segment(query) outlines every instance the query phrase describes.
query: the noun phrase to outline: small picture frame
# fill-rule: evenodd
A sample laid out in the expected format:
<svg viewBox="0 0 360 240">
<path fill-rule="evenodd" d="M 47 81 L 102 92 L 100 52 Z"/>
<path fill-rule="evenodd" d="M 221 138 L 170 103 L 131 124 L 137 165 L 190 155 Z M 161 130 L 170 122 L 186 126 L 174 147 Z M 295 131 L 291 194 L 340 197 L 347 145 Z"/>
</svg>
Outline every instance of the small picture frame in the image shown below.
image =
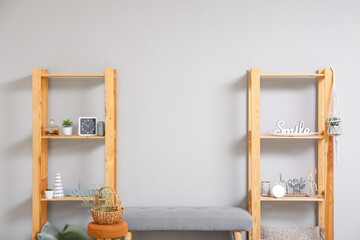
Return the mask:
<svg viewBox="0 0 360 240">
<path fill-rule="evenodd" d="M 97 134 L 97 118 L 95 117 L 79 117 L 78 124 L 78 132 L 79 136 L 96 136 Z"/>
</svg>

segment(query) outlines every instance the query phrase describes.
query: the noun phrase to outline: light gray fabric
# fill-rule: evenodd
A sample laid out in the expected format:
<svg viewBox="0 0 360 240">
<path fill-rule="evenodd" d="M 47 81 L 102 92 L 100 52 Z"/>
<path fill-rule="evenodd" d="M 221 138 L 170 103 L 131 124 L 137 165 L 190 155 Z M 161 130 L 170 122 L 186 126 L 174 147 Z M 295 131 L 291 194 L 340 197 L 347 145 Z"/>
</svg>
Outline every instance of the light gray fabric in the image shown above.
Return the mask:
<svg viewBox="0 0 360 240">
<path fill-rule="evenodd" d="M 128 223 L 129 231 L 162 231 L 166 230 L 181 231 L 248 231 L 251 229 L 253 222 L 251 215 L 246 211 L 240 208 L 232 207 L 126 207 L 123 220 Z"/>
<path fill-rule="evenodd" d="M 266 226 L 262 225 L 261 228 L 261 238 L 264 240 L 325 240 L 325 235 L 324 228 L 322 227 L 299 228 L 289 227 L 284 227 Z"/>
</svg>

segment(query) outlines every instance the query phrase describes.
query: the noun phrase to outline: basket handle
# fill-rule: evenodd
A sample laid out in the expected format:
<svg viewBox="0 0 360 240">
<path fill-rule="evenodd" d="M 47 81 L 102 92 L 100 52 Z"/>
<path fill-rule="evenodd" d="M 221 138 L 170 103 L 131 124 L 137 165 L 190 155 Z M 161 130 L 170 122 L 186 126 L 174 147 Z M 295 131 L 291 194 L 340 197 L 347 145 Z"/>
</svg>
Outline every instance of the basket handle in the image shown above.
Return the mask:
<svg viewBox="0 0 360 240">
<path fill-rule="evenodd" d="M 115 188 L 109 187 L 103 187 L 99 189 L 99 194 L 96 194 L 95 199 L 94 207 L 97 207 L 98 205 L 99 200 L 101 200 L 100 196 L 102 191 L 108 189 L 110 189 L 112 191 L 112 195 L 116 196 L 113 198 L 114 204 L 114 206 L 121 206 L 121 200 L 119 194 L 113 189 Z"/>
</svg>

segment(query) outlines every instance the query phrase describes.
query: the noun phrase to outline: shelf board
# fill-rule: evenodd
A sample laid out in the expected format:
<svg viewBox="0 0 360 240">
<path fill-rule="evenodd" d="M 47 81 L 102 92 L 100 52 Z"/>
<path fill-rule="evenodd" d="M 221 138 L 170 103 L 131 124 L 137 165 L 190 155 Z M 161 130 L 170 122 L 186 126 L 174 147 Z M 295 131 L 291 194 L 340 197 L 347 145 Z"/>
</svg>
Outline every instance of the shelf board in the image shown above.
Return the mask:
<svg viewBox="0 0 360 240">
<path fill-rule="evenodd" d="M 266 77 L 270 78 L 281 77 L 299 78 L 308 77 L 325 77 L 325 74 L 260 74 L 260 77 Z"/>
<path fill-rule="evenodd" d="M 42 77 L 46 78 L 44 77 L 50 78 L 48 77 L 64 78 L 68 77 L 69 78 L 84 78 L 97 77 L 101 78 L 99 77 L 105 77 L 105 75 L 103 74 L 41 74 L 41 78 Z"/>
<path fill-rule="evenodd" d="M 67 196 L 62 198 L 58 198 L 46 199 L 45 196 L 42 196 L 41 199 L 41 201 L 77 201 L 90 200 L 94 198 L 92 197 L 73 197 Z"/>
<path fill-rule="evenodd" d="M 65 136 L 59 135 L 61 136 L 41 136 L 41 138 L 46 139 L 103 139 L 106 137 L 104 136 L 83 136 L 75 135 L 69 136 Z"/>
<path fill-rule="evenodd" d="M 309 202 L 314 201 L 312 202 L 324 201 L 324 197 L 322 196 L 314 196 L 296 197 L 287 197 L 279 198 L 271 197 L 261 196 L 260 199 L 260 201 L 305 201 Z"/>
<path fill-rule="evenodd" d="M 262 135 L 261 134 L 260 139 L 322 139 L 325 137 L 322 135 L 315 135 L 299 136 L 283 136 L 267 135 Z"/>
</svg>

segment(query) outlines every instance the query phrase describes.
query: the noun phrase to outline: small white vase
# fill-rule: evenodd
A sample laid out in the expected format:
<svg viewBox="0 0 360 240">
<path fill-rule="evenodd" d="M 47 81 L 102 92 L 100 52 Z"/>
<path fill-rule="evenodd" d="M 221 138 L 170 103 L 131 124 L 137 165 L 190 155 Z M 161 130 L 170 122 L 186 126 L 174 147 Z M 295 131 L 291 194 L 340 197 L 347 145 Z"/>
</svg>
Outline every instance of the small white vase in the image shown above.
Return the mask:
<svg viewBox="0 0 360 240">
<path fill-rule="evenodd" d="M 67 136 L 71 136 L 72 135 L 72 131 L 73 127 L 72 126 L 68 127 L 66 127 L 62 126 L 62 129 L 63 135 Z"/>
<path fill-rule="evenodd" d="M 53 197 L 54 192 L 52 191 L 45 191 L 45 195 L 46 199 L 52 199 Z"/>
<path fill-rule="evenodd" d="M 52 197 L 57 198 L 63 198 L 64 196 L 63 192 L 62 181 L 61 175 L 62 174 L 58 173 L 55 175 L 54 190 L 54 196 Z"/>
</svg>

